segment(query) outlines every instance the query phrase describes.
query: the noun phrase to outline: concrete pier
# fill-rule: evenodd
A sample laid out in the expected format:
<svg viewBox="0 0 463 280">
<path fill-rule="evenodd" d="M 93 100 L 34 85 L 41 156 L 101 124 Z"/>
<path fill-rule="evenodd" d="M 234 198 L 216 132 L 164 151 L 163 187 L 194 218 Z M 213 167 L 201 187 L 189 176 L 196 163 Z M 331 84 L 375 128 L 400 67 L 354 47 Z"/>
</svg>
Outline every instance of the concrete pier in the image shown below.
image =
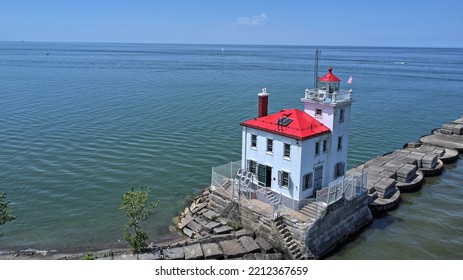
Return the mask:
<svg viewBox="0 0 463 280">
<path fill-rule="evenodd" d="M 337 246 L 369 224 L 373 218 L 372 215 L 389 211 L 399 206 L 401 193 L 418 191 L 423 185 L 425 177 L 442 175 L 444 165 L 459 160 L 459 151 L 463 153 L 463 117 L 434 131 L 432 135 L 421 137 L 420 142 L 412 142 L 405 144 L 403 148 L 374 158 L 346 172 L 346 176 L 359 176 L 367 173 L 367 191 L 353 198 L 343 197 L 331 204 L 322 207 L 311 202 L 298 211 L 287 209 L 276 213 L 274 206 L 256 199 L 234 196 L 233 179 L 225 179 L 222 187 L 209 188 L 202 194 L 174 220 L 175 228 L 187 236 L 189 241 L 162 249 L 162 259 L 204 259 L 213 258 L 270 259 L 274 258 L 295 259 L 303 259 L 320 258 L 327 255 Z"/>
<path fill-rule="evenodd" d="M 463 153 L 463 116 L 456 120 L 455 120 L 450 124 L 445 124 L 438 128 L 432 131 L 432 135 L 427 135 L 420 138 L 420 142 L 427 144 L 440 147 L 457 150 L 459 153 Z"/>
</svg>

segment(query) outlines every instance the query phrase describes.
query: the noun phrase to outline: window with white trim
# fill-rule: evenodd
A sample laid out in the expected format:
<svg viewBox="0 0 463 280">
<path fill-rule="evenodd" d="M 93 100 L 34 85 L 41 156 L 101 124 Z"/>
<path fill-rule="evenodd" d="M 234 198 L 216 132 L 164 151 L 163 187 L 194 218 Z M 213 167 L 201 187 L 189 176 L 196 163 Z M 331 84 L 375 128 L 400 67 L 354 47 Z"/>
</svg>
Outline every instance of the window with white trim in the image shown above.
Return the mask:
<svg viewBox="0 0 463 280">
<path fill-rule="evenodd" d="M 288 189 L 289 187 L 290 178 L 290 174 L 288 172 L 284 171 L 279 171 L 279 186 L 282 188 Z"/>
<path fill-rule="evenodd" d="M 322 109 L 316 109 L 315 112 L 315 116 L 318 117 L 322 117 Z"/>
<path fill-rule="evenodd" d="M 320 151 L 320 142 L 316 142 L 315 145 L 315 155 L 319 155 Z"/>
<path fill-rule="evenodd" d="M 344 162 L 340 162 L 335 165 L 335 170 L 334 179 L 335 179 L 344 175 L 345 165 L 345 163 Z"/>
<path fill-rule="evenodd" d="M 339 122 L 343 122 L 344 120 L 344 109 L 340 109 Z"/>
<path fill-rule="evenodd" d="M 313 173 L 307 173 L 309 174 L 305 174 L 303 178 L 303 183 L 302 190 L 304 191 L 312 187 L 313 175 Z"/>
<path fill-rule="evenodd" d="M 253 134 L 251 134 L 251 148 L 256 148 L 257 146 L 257 135 Z"/>
<path fill-rule="evenodd" d="M 271 139 L 267 139 L 267 152 L 272 153 L 273 151 L 273 140 Z"/>
<path fill-rule="evenodd" d="M 286 158 L 290 158 L 290 155 L 291 145 L 287 143 L 284 143 L 284 157 Z"/>
<path fill-rule="evenodd" d="M 256 174 L 257 174 L 257 162 L 253 160 L 248 160 L 248 168 L 247 168 L 249 172 Z"/>
<path fill-rule="evenodd" d="M 323 140 L 322 146 L 322 150 L 324 154 L 327 150 L 327 140 Z"/>
</svg>

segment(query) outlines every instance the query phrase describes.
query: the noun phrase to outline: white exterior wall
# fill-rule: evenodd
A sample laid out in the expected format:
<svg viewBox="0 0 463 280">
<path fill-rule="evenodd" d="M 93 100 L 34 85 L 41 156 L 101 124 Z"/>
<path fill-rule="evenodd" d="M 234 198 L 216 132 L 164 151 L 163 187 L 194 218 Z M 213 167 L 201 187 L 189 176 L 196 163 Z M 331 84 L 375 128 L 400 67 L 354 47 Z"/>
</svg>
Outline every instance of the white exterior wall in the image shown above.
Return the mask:
<svg viewBox="0 0 463 280">
<path fill-rule="evenodd" d="M 300 185 L 303 186 L 303 176 L 309 173 L 312 173 L 312 182 L 311 187 L 304 191 L 301 190 L 301 198 L 303 199 L 313 195 L 315 190 L 314 179 L 314 170 L 318 167 L 323 166 L 323 174 L 322 187 L 325 186 L 328 168 L 327 169 L 327 164 L 329 161 L 329 150 L 331 139 L 331 134 L 326 134 L 321 136 L 313 138 L 303 141 L 302 148 L 301 174 L 300 179 Z M 326 140 L 328 148 L 326 152 L 323 152 L 323 140 Z M 315 148 L 317 141 L 319 144 L 319 152 L 317 155 L 315 152 Z"/>
<path fill-rule="evenodd" d="M 291 138 L 251 128 L 247 127 L 243 127 L 243 131 L 242 135 L 243 139 L 242 156 L 242 168 L 247 169 L 247 160 L 252 160 L 258 163 L 272 167 L 271 189 L 276 192 L 288 197 L 290 197 L 299 200 L 300 196 L 301 176 L 301 142 Z M 290 181 L 288 190 L 279 186 L 279 171 L 284 171 L 290 173 Z M 289 159 L 284 157 L 284 143 L 288 143 L 291 146 Z M 273 152 L 268 154 L 267 150 L 267 139 L 273 139 Z M 257 148 L 251 148 L 251 134 L 257 135 Z"/>
<path fill-rule="evenodd" d="M 323 187 L 327 186 L 332 181 L 335 179 L 335 168 L 336 164 L 342 162 L 345 168 L 347 161 L 347 156 L 349 129 L 351 106 L 351 102 L 333 103 L 311 102 L 304 102 L 304 111 L 311 116 L 318 120 L 330 129 L 332 133 L 329 148 L 329 154 L 326 162 L 327 166 L 326 170 L 324 170 L 324 174 Z M 338 151 L 338 137 L 342 136 L 342 149 Z M 339 122 L 340 114 L 340 110 L 344 110 L 344 122 Z M 315 114 L 317 109 L 322 109 L 322 116 L 316 116 Z"/>
<path fill-rule="evenodd" d="M 314 195 L 314 169 L 323 165 L 323 174 L 322 187 L 326 186 L 332 181 L 329 176 L 330 168 L 329 168 L 331 144 L 331 134 L 327 134 L 302 141 L 251 128 L 243 127 L 242 168 L 247 170 L 247 161 L 252 160 L 260 164 L 266 165 L 272 167 L 272 174 L 271 189 L 276 192 L 296 200 L 301 200 Z M 280 187 L 278 177 L 278 171 L 284 171 L 290 173 L 290 184 L 288 189 Z M 312 182 L 311 187 L 306 190 L 302 190 L 304 175 L 312 172 Z M 283 157 L 284 149 L 284 142 L 291 145 L 290 159 Z M 273 153 L 266 152 L 267 146 L 267 139 L 273 139 Z M 257 148 L 251 148 L 251 134 L 257 135 Z M 327 140 L 327 151 L 323 153 L 323 140 Z M 319 153 L 315 154 L 315 146 L 318 141 L 319 144 Z"/>
</svg>

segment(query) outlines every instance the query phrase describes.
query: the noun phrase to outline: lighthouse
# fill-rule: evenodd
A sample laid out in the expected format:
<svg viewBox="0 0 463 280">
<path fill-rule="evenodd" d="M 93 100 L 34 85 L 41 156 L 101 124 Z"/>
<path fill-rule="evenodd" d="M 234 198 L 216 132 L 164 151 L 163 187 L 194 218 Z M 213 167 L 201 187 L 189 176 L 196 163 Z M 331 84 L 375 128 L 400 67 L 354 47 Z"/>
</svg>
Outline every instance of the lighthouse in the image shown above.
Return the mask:
<svg viewBox="0 0 463 280">
<path fill-rule="evenodd" d="M 340 84 L 341 80 L 333 74 L 333 69 L 330 67 L 327 74 L 323 76 L 319 79 L 318 88 L 305 90 L 305 95 L 301 100 L 304 104 L 304 112 L 317 120 L 329 128 L 331 132 L 331 138 L 328 144 L 329 154 L 329 161 L 332 166 L 328 166 L 324 174 L 327 178 L 322 185 L 324 186 L 332 180 L 344 175 L 347 161 L 347 151 L 352 100 L 352 90 L 340 90 Z"/>
<path fill-rule="evenodd" d="M 277 195 L 280 199 L 280 203 L 295 210 L 303 206 L 305 200 L 314 196 L 317 190 L 327 186 L 331 182 L 344 175 L 346 166 L 350 115 L 352 101 L 352 91 L 340 90 L 340 79 L 333 73 L 333 69 L 329 68 L 327 73 L 319 79 L 315 89 L 306 89 L 302 100 L 304 106 L 303 110 L 295 108 L 268 114 L 268 106 L 270 93 L 264 88 L 258 95 L 258 113 L 257 117 L 241 123 L 242 129 L 242 145 L 241 168 L 253 174 L 257 184 L 253 185 L 256 198 L 260 199 L 258 194 Z"/>
</svg>

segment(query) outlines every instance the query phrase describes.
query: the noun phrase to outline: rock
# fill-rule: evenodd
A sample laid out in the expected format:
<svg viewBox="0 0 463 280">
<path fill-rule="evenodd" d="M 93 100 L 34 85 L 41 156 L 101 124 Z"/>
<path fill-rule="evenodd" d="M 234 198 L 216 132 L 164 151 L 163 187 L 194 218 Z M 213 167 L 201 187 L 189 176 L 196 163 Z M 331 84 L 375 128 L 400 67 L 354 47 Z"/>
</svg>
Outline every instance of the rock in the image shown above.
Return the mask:
<svg viewBox="0 0 463 280">
<path fill-rule="evenodd" d="M 180 221 L 180 218 L 177 216 L 176 216 L 171 219 L 173 220 L 171 220 L 173 225 L 177 225 Z"/>
<path fill-rule="evenodd" d="M 253 254 L 255 258 L 255 260 L 265 260 L 266 258 L 266 254 L 264 253 L 257 253 Z"/>
<path fill-rule="evenodd" d="M 223 226 L 227 225 L 230 221 L 230 219 L 225 218 L 221 217 L 220 216 L 219 221 Z"/>
<path fill-rule="evenodd" d="M 219 217 L 219 214 L 216 212 L 212 210 L 211 210 L 204 212 L 202 215 L 210 220 L 214 220 L 215 218 Z"/>
<path fill-rule="evenodd" d="M 212 222 L 214 221 L 207 223 L 205 226 L 206 229 L 210 231 L 211 231 L 215 228 L 219 227 L 221 224 L 216 222 Z"/>
<path fill-rule="evenodd" d="M 215 243 L 205 243 L 207 244 L 202 244 L 201 246 L 204 256 L 205 259 L 223 259 L 223 252 L 219 244 Z"/>
<path fill-rule="evenodd" d="M 196 207 L 196 201 L 195 203 L 194 200 L 190 206 L 190 211 L 193 212 L 193 211 Z"/>
<path fill-rule="evenodd" d="M 202 226 L 193 220 L 192 220 L 187 224 L 188 228 L 195 232 L 199 233 L 201 231 L 202 227 Z"/>
<path fill-rule="evenodd" d="M 194 209 L 192 207 L 192 211 L 190 212 L 195 213 L 196 213 L 201 210 L 207 206 L 207 203 L 199 203 L 199 205 L 198 203 Z"/>
<path fill-rule="evenodd" d="M 263 238 L 261 237 L 257 237 L 255 240 L 259 246 L 261 248 L 262 252 L 266 253 L 273 249 L 273 246 Z"/>
<path fill-rule="evenodd" d="M 185 227 L 184 229 L 183 227 L 183 233 L 189 237 L 190 238 L 192 238 L 194 233 L 194 232 L 189 229 L 190 228 Z"/>
<path fill-rule="evenodd" d="M 203 227 L 205 227 L 208 223 L 208 222 L 204 220 L 201 216 L 198 216 L 193 220 L 202 226 Z"/>
<path fill-rule="evenodd" d="M 213 229 L 214 234 L 218 235 L 219 234 L 224 234 L 229 233 L 234 229 L 229 226 L 223 225 L 225 226 L 218 227 Z"/>
<path fill-rule="evenodd" d="M 197 244 L 191 245 L 183 248 L 184 250 L 185 261 L 186 260 L 194 260 L 203 259 L 203 252 L 199 243 Z"/>
<path fill-rule="evenodd" d="M 191 218 L 189 219 L 185 217 L 180 220 L 180 223 L 177 224 L 177 227 L 181 230 L 189 223 L 191 222 Z"/>
<path fill-rule="evenodd" d="M 283 257 L 281 253 L 270 253 L 272 254 L 267 254 L 266 256 L 266 260 L 282 260 L 283 258 Z"/>
<path fill-rule="evenodd" d="M 114 260 L 137 260 L 137 256 L 133 254 L 122 254 L 124 255 L 119 255 L 114 257 Z"/>
<path fill-rule="evenodd" d="M 179 248 L 173 248 L 165 249 L 164 252 L 164 259 L 167 260 L 180 260 L 185 258 L 185 253 L 183 248 L 181 247 L 177 247 Z"/>
<path fill-rule="evenodd" d="M 138 257 L 139 260 L 161 260 L 162 258 L 160 252 L 155 252 L 157 253 L 150 253 L 140 254 Z"/>
<path fill-rule="evenodd" d="M 255 253 L 260 252 L 260 248 L 258 244 L 256 243 L 252 237 L 248 236 L 242 236 L 239 240 L 244 249 L 246 254 Z"/>
<path fill-rule="evenodd" d="M 243 236 L 247 236 L 254 237 L 254 232 L 250 230 L 244 229 L 242 229 L 235 232 L 235 237 L 239 239 L 239 238 Z"/>
<path fill-rule="evenodd" d="M 245 260 L 256 260 L 256 256 L 253 254 L 246 254 L 248 255 L 244 255 L 243 258 Z"/>
<path fill-rule="evenodd" d="M 234 239 L 230 240 L 220 241 L 219 244 L 223 252 L 225 258 L 236 258 L 241 257 L 245 255 L 245 250 L 241 244 L 237 239 Z"/>
<path fill-rule="evenodd" d="M 211 237 L 211 242 L 219 242 L 225 240 L 229 240 L 234 238 L 234 234 L 232 233 L 227 234 L 213 235 Z"/>
</svg>

